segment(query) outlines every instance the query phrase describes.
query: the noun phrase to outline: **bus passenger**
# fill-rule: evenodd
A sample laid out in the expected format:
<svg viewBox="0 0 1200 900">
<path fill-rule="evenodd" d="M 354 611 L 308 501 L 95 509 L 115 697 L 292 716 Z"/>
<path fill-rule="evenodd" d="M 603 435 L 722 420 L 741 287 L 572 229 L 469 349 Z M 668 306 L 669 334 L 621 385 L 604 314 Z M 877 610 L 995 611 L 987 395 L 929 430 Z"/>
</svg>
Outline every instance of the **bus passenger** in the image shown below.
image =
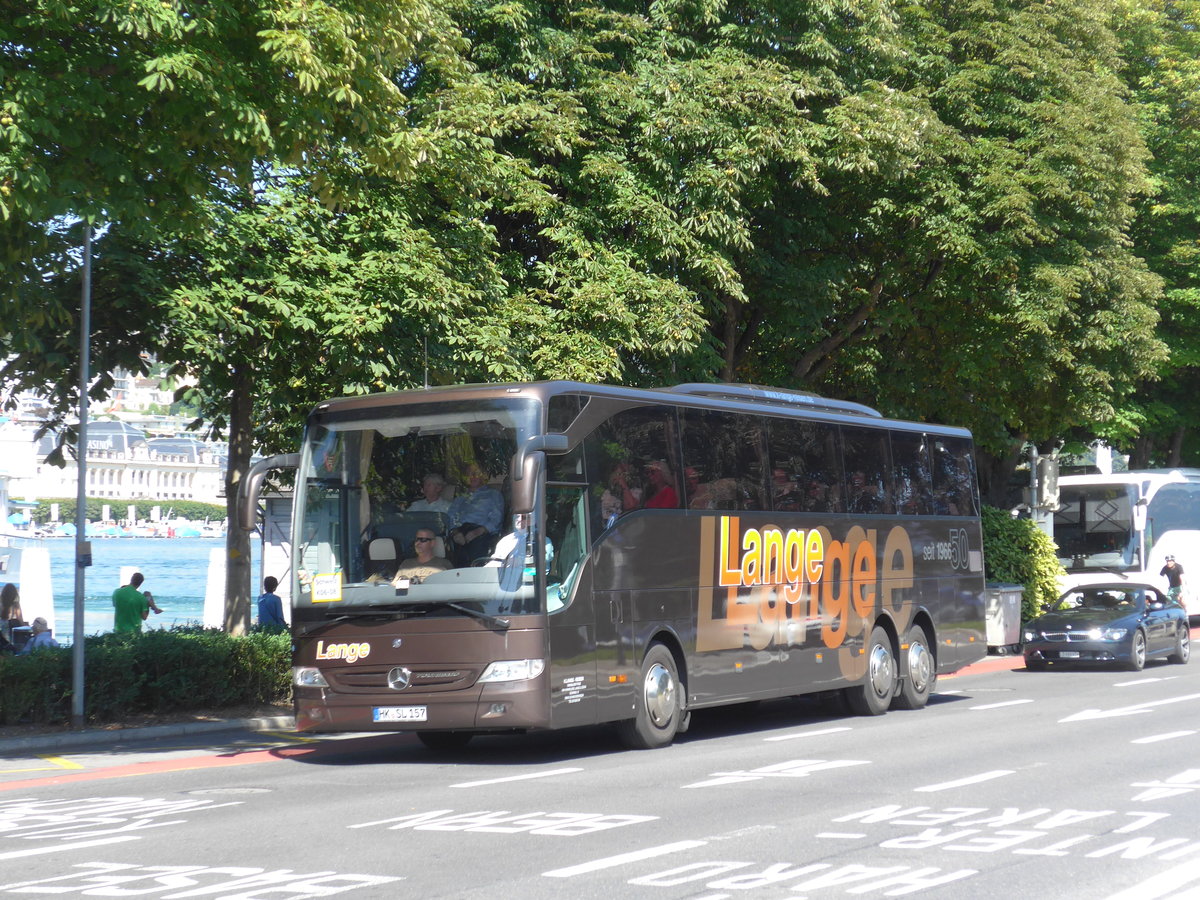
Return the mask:
<svg viewBox="0 0 1200 900">
<path fill-rule="evenodd" d="M 418 584 L 431 575 L 451 568 L 451 561 L 434 555 L 436 536 L 431 528 L 419 528 L 414 541 L 415 557 L 405 558 L 392 579 L 393 586 L 400 586 L 400 582 L 406 579 L 413 583 Z"/>
<path fill-rule="evenodd" d="M 672 483 L 673 479 L 672 473 L 666 462 L 662 460 L 652 460 L 646 464 L 645 469 L 648 482 L 648 495 L 644 508 L 677 508 L 679 504 L 678 495 Z"/>
<path fill-rule="evenodd" d="M 695 467 L 689 466 L 684 469 L 685 483 L 689 509 L 714 509 L 711 485 L 699 481 L 699 472 Z"/>
<path fill-rule="evenodd" d="M 435 473 L 428 473 L 423 478 L 421 490 L 423 497 L 411 503 L 407 507 L 407 511 L 426 511 L 444 513 L 448 513 L 450 509 L 450 502 L 442 497 L 445 481 L 442 475 Z"/>
<path fill-rule="evenodd" d="M 610 476 L 608 486 L 601 495 L 600 502 L 603 527 L 611 527 L 619 516 L 642 506 L 643 490 L 629 464 L 625 462 L 617 464 Z"/>
<path fill-rule="evenodd" d="M 489 556 L 500 529 L 504 510 L 504 500 L 499 491 L 487 483 L 487 475 L 477 463 L 471 463 L 465 472 L 470 491 L 456 497 L 450 504 L 449 515 L 451 520 L 450 547 L 451 558 L 455 566 L 468 566 L 476 559 Z"/>
</svg>

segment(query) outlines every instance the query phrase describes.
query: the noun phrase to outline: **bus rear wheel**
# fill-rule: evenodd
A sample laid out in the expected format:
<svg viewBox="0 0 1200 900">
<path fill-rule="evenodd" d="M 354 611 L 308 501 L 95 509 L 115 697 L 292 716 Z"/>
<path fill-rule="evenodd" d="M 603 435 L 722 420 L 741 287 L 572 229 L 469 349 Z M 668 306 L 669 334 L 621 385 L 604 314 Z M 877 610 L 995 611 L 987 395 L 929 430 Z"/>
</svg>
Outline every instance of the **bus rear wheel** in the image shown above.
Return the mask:
<svg viewBox="0 0 1200 900">
<path fill-rule="evenodd" d="M 907 647 L 905 672 L 900 676 L 899 689 L 892 704 L 896 709 L 907 710 L 921 709 L 926 705 L 936 680 L 936 669 L 934 659 L 925 630 L 920 625 L 914 625 L 909 631 L 906 641 Z"/>
<path fill-rule="evenodd" d="M 623 742 L 632 749 L 652 749 L 669 744 L 681 729 L 684 717 L 685 699 L 674 656 L 666 646 L 660 643 L 650 645 L 642 664 L 638 692 L 635 701 L 635 718 L 620 723 L 618 729 Z"/>
<path fill-rule="evenodd" d="M 867 648 L 867 669 L 863 683 L 843 690 L 848 708 L 857 715 L 874 716 L 884 714 L 890 706 L 896 687 L 896 662 L 891 641 L 884 628 L 876 626 L 871 633 Z"/>
</svg>

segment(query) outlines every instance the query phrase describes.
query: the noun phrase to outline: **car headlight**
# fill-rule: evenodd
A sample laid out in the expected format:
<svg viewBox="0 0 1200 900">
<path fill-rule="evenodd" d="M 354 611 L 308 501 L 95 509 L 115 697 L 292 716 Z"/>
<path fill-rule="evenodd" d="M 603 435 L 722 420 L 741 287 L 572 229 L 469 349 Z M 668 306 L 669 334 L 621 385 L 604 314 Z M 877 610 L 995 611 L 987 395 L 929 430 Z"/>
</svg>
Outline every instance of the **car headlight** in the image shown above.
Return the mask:
<svg viewBox="0 0 1200 900">
<path fill-rule="evenodd" d="M 293 667 L 293 685 L 299 687 L 329 687 L 328 683 L 319 668 L 314 667 Z"/>
<path fill-rule="evenodd" d="M 544 659 L 525 659 L 517 660 L 497 661 L 490 663 L 479 678 L 479 683 L 492 683 L 528 680 L 536 677 L 544 671 L 545 663 Z"/>
<path fill-rule="evenodd" d="M 1029 642 L 1035 640 L 1038 636 L 1036 632 L 1032 630 L 1026 630 L 1023 634 L 1024 641 Z"/>
<path fill-rule="evenodd" d="M 1088 638 L 1097 641 L 1119 641 L 1125 638 L 1128 633 L 1128 628 L 1093 628 L 1088 633 Z"/>
</svg>

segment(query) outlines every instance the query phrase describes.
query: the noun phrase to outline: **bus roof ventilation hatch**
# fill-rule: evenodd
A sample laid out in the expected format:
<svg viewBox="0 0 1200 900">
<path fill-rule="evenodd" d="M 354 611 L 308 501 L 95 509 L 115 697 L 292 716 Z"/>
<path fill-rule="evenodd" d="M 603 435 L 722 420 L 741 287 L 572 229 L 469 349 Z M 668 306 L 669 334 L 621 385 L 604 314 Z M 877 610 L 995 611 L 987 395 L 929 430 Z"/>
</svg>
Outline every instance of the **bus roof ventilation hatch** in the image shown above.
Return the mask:
<svg viewBox="0 0 1200 900">
<path fill-rule="evenodd" d="M 883 418 L 880 412 L 866 405 L 854 402 L 828 398 L 809 392 L 758 385 L 730 383 L 686 383 L 667 388 L 672 392 L 747 402 L 790 406 L 876 418 Z"/>
</svg>

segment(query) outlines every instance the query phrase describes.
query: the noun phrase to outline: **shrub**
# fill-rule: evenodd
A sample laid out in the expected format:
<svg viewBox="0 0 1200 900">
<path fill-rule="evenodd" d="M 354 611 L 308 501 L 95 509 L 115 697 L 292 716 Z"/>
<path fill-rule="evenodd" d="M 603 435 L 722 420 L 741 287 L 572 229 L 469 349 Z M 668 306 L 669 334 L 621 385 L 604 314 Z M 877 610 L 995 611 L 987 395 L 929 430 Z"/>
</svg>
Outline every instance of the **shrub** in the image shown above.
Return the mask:
<svg viewBox="0 0 1200 900">
<path fill-rule="evenodd" d="M 1065 574 L 1056 556 L 1056 547 L 1052 539 L 1029 519 L 1014 518 L 1008 511 L 985 506 L 982 512 L 985 576 L 988 581 L 1022 584 L 1025 588 L 1022 605 L 1022 619 L 1028 619 L 1037 615 L 1043 605 L 1057 598 L 1059 594 L 1058 579 Z"/>
<path fill-rule="evenodd" d="M 186 626 L 167 630 L 153 630 L 140 634 L 108 634 L 85 638 L 85 718 L 92 723 L 114 722 L 135 714 L 222 708 L 235 705 L 288 701 L 290 694 L 290 636 L 284 631 L 256 630 L 242 637 L 233 637 L 219 630 Z M 72 703 L 72 649 L 46 648 L 24 657 L 0 656 L 0 724 L 60 724 L 70 722 Z"/>
</svg>

